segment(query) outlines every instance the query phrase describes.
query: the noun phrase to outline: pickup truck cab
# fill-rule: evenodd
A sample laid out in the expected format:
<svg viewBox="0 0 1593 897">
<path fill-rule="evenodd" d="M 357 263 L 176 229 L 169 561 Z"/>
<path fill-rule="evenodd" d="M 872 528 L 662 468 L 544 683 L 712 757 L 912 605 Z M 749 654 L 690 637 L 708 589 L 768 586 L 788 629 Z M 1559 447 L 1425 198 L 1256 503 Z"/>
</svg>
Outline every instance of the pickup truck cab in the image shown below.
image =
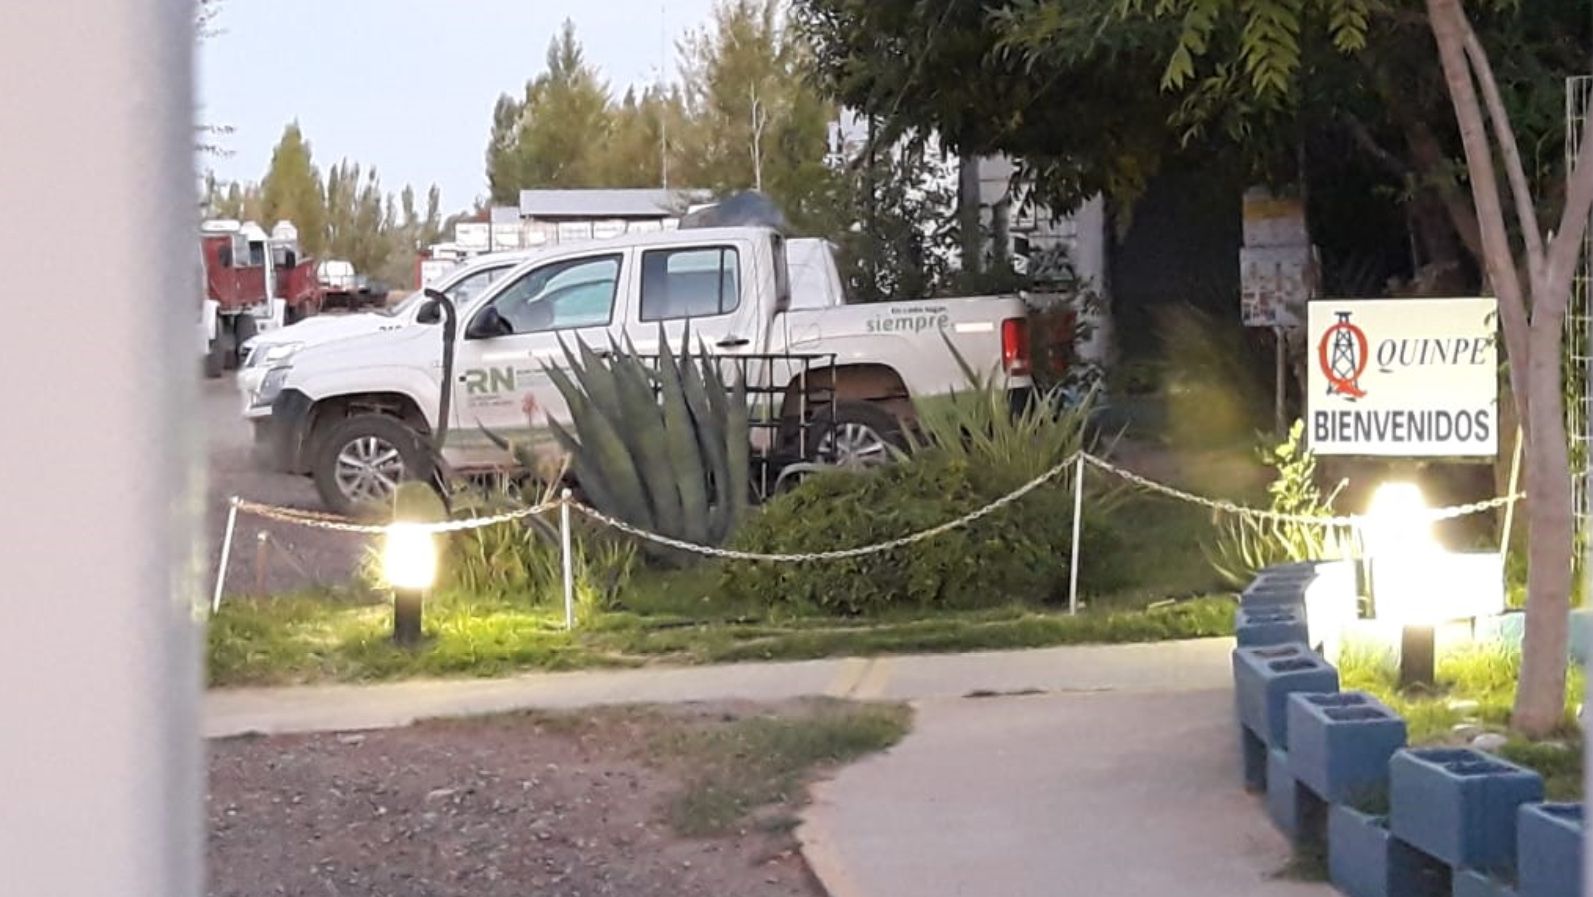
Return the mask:
<svg viewBox="0 0 1593 897">
<path fill-rule="evenodd" d="M 568 422 L 569 410 L 545 369 L 566 364 L 563 347 L 580 340 L 599 350 L 629 343 L 640 354 L 658 353 L 660 336 L 677 352 L 686 339 L 731 363 L 741 354 L 748 381 L 775 400 L 762 412 L 795 422 L 800 414 L 823 420 L 822 436 L 807 454 L 836 464 L 884 460 L 912 422 L 914 397 L 944 394 L 967 384 L 947 341 L 974 367 L 1004 370 L 1012 389 L 1029 387 L 1027 327 L 1023 302 L 1015 297 L 978 297 L 846 306 L 826 243 L 801 240 L 796 277 L 807 283 L 801 308 L 792 307 L 793 271 L 786 238 L 765 227 L 687 229 L 561 246 L 528 254 L 476 295 L 456 300 L 458 311 L 449 429 L 442 456 L 455 470 L 500 469 L 512 460 L 486 436 L 486 430 L 556 452 L 546 421 Z M 265 370 L 246 395 L 247 411 L 271 467 L 311 476 L 328 508 L 344 513 L 388 497 L 398 482 L 427 468 L 425 444 L 437 424 L 442 384 L 442 329 L 423 303 L 394 326 L 314 340 L 250 363 Z"/>
</svg>

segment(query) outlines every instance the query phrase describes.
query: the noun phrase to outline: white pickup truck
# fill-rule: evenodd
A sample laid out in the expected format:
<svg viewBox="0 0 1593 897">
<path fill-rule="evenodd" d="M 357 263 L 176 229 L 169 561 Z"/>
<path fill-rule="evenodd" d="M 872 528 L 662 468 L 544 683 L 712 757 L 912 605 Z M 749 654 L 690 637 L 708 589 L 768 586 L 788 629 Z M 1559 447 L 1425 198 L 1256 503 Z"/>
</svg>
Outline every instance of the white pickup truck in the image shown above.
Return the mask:
<svg viewBox="0 0 1593 897">
<path fill-rule="evenodd" d="M 723 357 L 744 356 L 748 376 L 772 398 L 768 413 L 794 421 L 800 412 L 824 422 L 808 455 L 836 463 L 862 463 L 887 456 L 887 444 L 901 443 L 917 397 L 945 394 L 968 385 L 947 341 L 975 368 L 1003 371 L 1012 390 L 1026 393 L 1030 386 L 1026 309 L 1018 297 L 978 297 L 847 305 L 827 243 L 786 238 L 763 227 L 681 229 L 567 246 L 462 266 L 438 285 L 458 306 L 451 416 L 442 456 L 459 471 L 501 468 L 511 460 L 483 431 L 552 447 L 546 420 L 568 421 L 568 408 L 544 369 L 566 364 L 562 346 L 579 339 L 598 349 L 628 342 L 641 354 L 657 353 L 660 333 L 677 352 L 689 327 L 692 343 Z M 435 305 L 419 301 L 310 334 L 290 326 L 255 343 L 240 381 L 262 461 L 277 470 L 310 475 L 328 508 L 344 513 L 388 496 L 396 483 L 426 466 L 425 441 L 437 423 L 442 383 L 442 334 Z M 783 425 L 768 432 L 808 431 Z"/>
</svg>

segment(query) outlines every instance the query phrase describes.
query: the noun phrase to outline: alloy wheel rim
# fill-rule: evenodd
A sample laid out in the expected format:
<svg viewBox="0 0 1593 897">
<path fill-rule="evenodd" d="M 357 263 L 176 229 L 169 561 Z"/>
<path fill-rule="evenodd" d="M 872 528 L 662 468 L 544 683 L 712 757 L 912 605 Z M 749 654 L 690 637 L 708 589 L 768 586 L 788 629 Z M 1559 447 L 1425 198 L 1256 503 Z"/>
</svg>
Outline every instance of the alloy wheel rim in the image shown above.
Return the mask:
<svg viewBox="0 0 1593 897">
<path fill-rule="evenodd" d="M 819 445 L 819 455 L 830 463 L 844 467 L 865 467 L 881 465 L 890 460 L 886 441 L 872 428 L 862 423 L 848 422 L 839 424 L 823 436 Z"/>
<path fill-rule="evenodd" d="M 352 440 L 345 444 L 337 455 L 335 476 L 340 492 L 354 504 L 390 501 L 404 476 L 405 466 L 399 449 L 388 441 L 376 436 L 364 436 Z"/>
</svg>

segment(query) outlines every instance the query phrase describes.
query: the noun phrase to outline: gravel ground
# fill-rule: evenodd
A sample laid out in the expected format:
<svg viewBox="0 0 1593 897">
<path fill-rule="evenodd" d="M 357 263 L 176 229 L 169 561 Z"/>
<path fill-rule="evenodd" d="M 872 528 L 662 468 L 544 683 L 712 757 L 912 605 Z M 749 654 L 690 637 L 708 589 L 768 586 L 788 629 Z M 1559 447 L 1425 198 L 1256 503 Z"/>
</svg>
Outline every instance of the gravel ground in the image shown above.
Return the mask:
<svg viewBox="0 0 1593 897">
<path fill-rule="evenodd" d="M 265 472 L 255 468 L 251 459 L 252 431 L 241 415 L 242 400 L 230 373 L 221 379 L 201 381 L 201 407 L 206 433 L 208 476 L 206 531 L 210 561 L 206 589 L 213 589 L 215 571 L 225 527 L 228 498 L 234 495 L 260 502 L 323 511 L 309 478 Z M 358 564 L 367 541 L 366 537 L 281 524 L 240 515 L 227 572 L 227 594 L 265 594 L 346 583 Z M 268 541 L 262 546 L 259 536 L 267 533 Z"/>
<path fill-rule="evenodd" d="M 712 839 L 679 838 L 665 820 L 665 807 L 688 772 L 677 762 L 643 763 L 640 749 L 666 726 L 696 725 L 728 717 L 738 706 L 699 707 L 645 712 L 610 712 L 584 717 L 507 717 L 423 724 L 405 729 L 334 735 L 237 738 L 210 745 L 208 892 L 213 897 L 288 895 L 359 897 L 508 897 L 534 894 L 552 897 L 722 897 L 726 895 L 821 896 L 789 833 L 752 830 Z"/>
</svg>

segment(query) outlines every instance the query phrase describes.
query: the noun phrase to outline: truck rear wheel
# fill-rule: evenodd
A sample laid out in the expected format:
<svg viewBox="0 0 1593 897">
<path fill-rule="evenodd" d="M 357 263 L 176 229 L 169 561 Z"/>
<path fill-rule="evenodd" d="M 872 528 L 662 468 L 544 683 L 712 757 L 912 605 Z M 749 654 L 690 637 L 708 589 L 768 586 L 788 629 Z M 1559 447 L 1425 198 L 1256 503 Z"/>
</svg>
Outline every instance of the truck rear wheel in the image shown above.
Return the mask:
<svg viewBox="0 0 1593 897">
<path fill-rule="evenodd" d="M 810 432 L 817 460 L 823 464 L 845 467 L 874 467 L 891 462 L 908 444 L 900 420 L 887 409 L 873 403 L 857 401 L 840 401 L 820 411 L 815 416 Z"/>
<path fill-rule="evenodd" d="M 358 516 L 390 509 L 394 493 L 401 482 L 428 478 L 430 470 L 430 457 L 421 435 L 398 418 L 382 414 L 361 414 L 337 422 L 318 442 L 311 469 L 312 477 L 322 501 L 329 510 L 345 516 Z"/>
</svg>

